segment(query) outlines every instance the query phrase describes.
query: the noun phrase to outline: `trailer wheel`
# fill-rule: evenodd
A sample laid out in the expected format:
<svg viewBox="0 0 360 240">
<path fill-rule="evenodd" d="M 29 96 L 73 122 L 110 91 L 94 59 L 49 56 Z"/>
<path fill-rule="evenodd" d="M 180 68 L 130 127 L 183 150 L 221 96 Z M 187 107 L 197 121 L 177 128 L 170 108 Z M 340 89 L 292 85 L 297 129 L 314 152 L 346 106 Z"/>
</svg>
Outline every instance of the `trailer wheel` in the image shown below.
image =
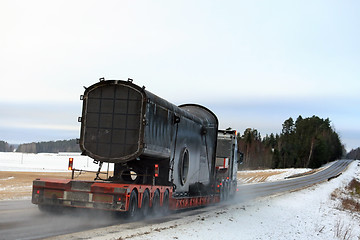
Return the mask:
<svg viewBox="0 0 360 240">
<path fill-rule="evenodd" d="M 138 209 L 138 200 L 137 193 L 134 189 L 131 193 L 130 198 L 129 205 L 128 214 L 127 214 L 129 218 L 133 219 L 137 217 Z"/>
<path fill-rule="evenodd" d="M 162 210 L 163 215 L 167 215 L 169 211 L 169 192 L 167 189 L 164 193 L 163 199 Z"/>
<path fill-rule="evenodd" d="M 154 215 L 155 215 L 159 214 L 160 208 L 160 193 L 158 189 L 154 192 L 154 194 L 152 202 L 152 210 Z"/>
<path fill-rule="evenodd" d="M 146 217 L 147 216 L 149 212 L 149 208 L 150 198 L 149 192 L 150 191 L 146 190 L 145 191 L 142 198 L 141 211 L 142 216 Z"/>
</svg>

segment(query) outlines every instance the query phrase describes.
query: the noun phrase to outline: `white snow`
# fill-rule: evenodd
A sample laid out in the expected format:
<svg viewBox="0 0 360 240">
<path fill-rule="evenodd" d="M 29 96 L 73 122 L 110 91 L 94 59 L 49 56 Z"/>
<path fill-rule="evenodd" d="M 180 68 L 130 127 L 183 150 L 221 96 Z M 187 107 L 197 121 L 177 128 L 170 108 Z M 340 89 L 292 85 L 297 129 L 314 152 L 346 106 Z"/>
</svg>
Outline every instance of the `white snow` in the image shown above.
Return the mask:
<svg viewBox="0 0 360 240">
<path fill-rule="evenodd" d="M 7 186 L 3 188 L 0 188 L 0 191 L 8 191 L 15 190 L 19 191 L 30 190 L 32 189 L 32 185 L 21 186 L 17 186 L 9 185 L 11 186 Z M 29 199 L 31 199 L 31 196 L 26 197 Z M 4 199 L 4 200 L 8 200 L 9 199 Z M 12 198 L 8 198 L 10 199 Z"/>
<path fill-rule="evenodd" d="M 136 230 L 132 229 L 120 232 L 92 238 L 100 240 L 111 239 L 129 239 L 133 240 L 148 239 L 177 239 L 181 240 L 194 239 L 205 239 L 209 240 L 230 239 L 277 239 L 281 240 L 296 239 L 354 239 L 358 240 L 360 237 L 360 214 L 339 210 L 339 202 L 330 198 L 330 194 L 337 188 L 341 188 L 345 186 L 355 177 L 360 178 L 360 169 L 357 162 L 353 162 L 343 174 L 337 178 L 330 181 L 315 185 L 306 189 L 270 197 L 263 198 L 244 203 L 235 204 L 221 209 L 160 224 L 144 227 Z"/>
<path fill-rule="evenodd" d="M 31 154 L 25 153 L 5 152 L 0 152 L 0 171 L 8 171 L 31 172 L 58 172 L 67 171 L 69 160 L 69 158 L 73 158 L 73 168 L 86 170 L 97 171 L 99 165 L 94 164 L 92 159 L 86 156 L 81 156 L 80 153 L 61 153 L 55 154 L 49 153 Z M 103 171 L 107 168 L 107 164 L 103 164 Z M 110 169 L 113 170 L 112 164 L 110 164 Z"/>
<path fill-rule="evenodd" d="M 8 177 L 6 178 L 1 178 L 0 181 L 5 181 L 10 180 L 15 178 L 13 177 Z"/>
</svg>

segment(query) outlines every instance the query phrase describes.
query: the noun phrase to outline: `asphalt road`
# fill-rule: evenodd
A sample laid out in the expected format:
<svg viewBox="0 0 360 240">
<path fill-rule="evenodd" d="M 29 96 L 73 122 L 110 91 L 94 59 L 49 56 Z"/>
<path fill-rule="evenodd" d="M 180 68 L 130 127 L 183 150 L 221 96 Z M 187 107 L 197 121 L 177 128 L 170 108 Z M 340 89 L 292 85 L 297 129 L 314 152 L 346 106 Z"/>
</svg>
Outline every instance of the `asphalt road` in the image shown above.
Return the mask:
<svg viewBox="0 0 360 240">
<path fill-rule="evenodd" d="M 29 200 L 21 200 L 17 201 L 0 201 L 0 239 L 40 239 L 88 230 L 111 226 L 115 229 L 119 230 L 124 229 L 133 229 L 157 222 L 164 222 L 207 211 L 210 211 L 214 209 L 221 208 L 221 205 L 216 205 L 189 211 L 182 211 L 174 213 L 164 217 L 150 219 L 134 222 L 130 222 L 121 216 L 114 217 L 111 213 L 95 211 L 86 211 L 82 210 L 69 212 L 57 215 L 45 213 L 38 210 L 37 206 L 32 204 Z M 239 190 L 234 200 L 238 203 L 248 201 L 256 198 L 299 189 L 324 181 L 341 173 L 351 162 L 350 160 L 339 160 L 324 170 L 311 175 L 281 181 L 255 184 L 240 185 Z"/>
<path fill-rule="evenodd" d="M 243 201 L 247 201 L 258 197 L 267 196 L 284 192 L 289 191 L 295 190 L 310 186 L 317 183 L 324 181 L 328 181 L 329 178 L 335 177 L 344 170 L 345 170 L 352 160 L 338 160 L 328 167 L 321 171 L 319 171 L 313 174 L 301 177 L 287 179 L 283 181 L 270 182 L 254 184 L 238 185 L 239 191 L 236 199 Z"/>
</svg>

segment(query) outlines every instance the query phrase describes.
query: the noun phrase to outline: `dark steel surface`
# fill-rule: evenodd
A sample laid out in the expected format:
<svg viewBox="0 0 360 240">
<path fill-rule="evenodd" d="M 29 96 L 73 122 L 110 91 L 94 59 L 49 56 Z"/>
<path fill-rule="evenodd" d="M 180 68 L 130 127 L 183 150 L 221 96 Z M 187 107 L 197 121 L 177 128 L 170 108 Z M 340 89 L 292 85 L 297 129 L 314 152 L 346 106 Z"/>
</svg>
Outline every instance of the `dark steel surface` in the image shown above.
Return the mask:
<svg viewBox="0 0 360 240">
<path fill-rule="evenodd" d="M 185 147 L 189 149 L 190 161 L 189 174 L 188 172 L 190 184 L 199 182 L 205 184 L 211 184 L 215 179 L 215 170 L 216 152 L 218 128 L 218 120 L 215 114 L 203 106 L 192 104 L 179 105 L 179 108 L 199 118 L 202 124 L 193 124 L 193 128 L 189 129 L 186 127 L 182 127 L 181 122 L 180 123 L 179 128 L 182 132 L 180 140 L 182 140 L 181 148 Z M 192 143 L 185 142 L 188 140 L 187 134 L 192 136 Z"/>
<path fill-rule="evenodd" d="M 0 201 L 0 239 L 42 239 L 48 237 L 83 231 L 102 227 L 116 225 L 113 230 L 121 231 L 121 229 L 135 229 L 139 227 L 154 223 L 154 221 L 165 222 L 202 212 L 203 211 L 209 211 L 215 208 L 221 208 L 221 204 L 193 210 L 177 212 L 168 216 L 157 219 L 150 219 L 145 221 L 131 222 L 130 223 L 123 218 L 114 218 L 109 214 L 102 212 L 96 212 L 80 211 L 72 214 L 56 215 L 47 214 L 39 211 L 36 206 L 31 204 L 29 200 L 21 200 L 19 201 Z M 335 176 L 346 168 L 352 161 L 348 160 L 341 160 L 336 162 L 328 168 L 315 174 L 294 179 L 269 183 L 241 185 L 239 187 L 240 190 L 234 199 L 234 203 L 239 203 L 252 200 L 258 197 L 267 196 L 279 193 L 303 188 L 310 185 L 324 181 L 331 177 Z M 82 233 L 77 234 L 79 240 L 83 234 Z M 61 239 L 67 239 L 66 237 Z"/>
<path fill-rule="evenodd" d="M 141 155 L 157 158 L 170 158 L 176 131 L 177 124 L 181 125 L 178 131 L 185 135 L 187 139 L 192 139 L 192 135 L 200 135 L 202 127 L 208 129 L 210 135 L 217 131 L 217 118 L 212 112 L 204 107 L 197 105 L 185 105 L 178 107 L 136 85 L 131 82 L 116 80 L 102 81 L 91 86 L 86 89 L 83 96 L 83 111 L 81 121 L 81 127 L 80 146 L 84 153 L 96 160 L 116 163 L 129 161 Z M 174 122 L 175 117 L 179 117 L 179 123 Z M 193 131 L 196 127 L 201 129 Z M 191 133 L 190 137 L 185 133 Z M 214 141 L 214 137 L 212 139 L 208 141 Z M 187 143 L 189 146 L 192 142 Z"/>
<path fill-rule="evenodd" d="M 136 157 L 142 153 L 142 149 L 143 121 L 143 116 L 145 112 L 144 104 L 145 94 L 143 90 L 130 82 L 120 81 L 102 81 L 91 86 L 85 90 L 83 97 L 83 111 L 81 121 L 80 147 L 84 153 L 96 160 L 108 162 L 116 162 L 127 161 Z"/>
<path fill-rule="evenodd" d="M 140 175 L 147 176 L 152 174 L 155 163 L 159 165 L 160 171 L 157 185 L 176 185 L 176 192 L 189 192 L 190 186 L 201 185 L 208 189 L 214 180 L 215 153 L 217 137 L 218 123 L 216 115 L 203 106 L 192 104 L 182 105 L 178 107 L 142 88 L 128 81 L 112 80 L 110 81 L 102 81 L 87 88 L 83 96 L 83 111 L 81 121 L 81 127 L 80 146 L 84 154 L 102 162 L 112 162 L 118 164 L 115 168 L 115 172 L 120 175 L 124 172 L 134 171 Z M 150 178 L 144 179 L 139 179 L 137 183 L 147 183 Z M 184 161 L 184 156 L 188 157 L 189 161 Z"/>
</svg>

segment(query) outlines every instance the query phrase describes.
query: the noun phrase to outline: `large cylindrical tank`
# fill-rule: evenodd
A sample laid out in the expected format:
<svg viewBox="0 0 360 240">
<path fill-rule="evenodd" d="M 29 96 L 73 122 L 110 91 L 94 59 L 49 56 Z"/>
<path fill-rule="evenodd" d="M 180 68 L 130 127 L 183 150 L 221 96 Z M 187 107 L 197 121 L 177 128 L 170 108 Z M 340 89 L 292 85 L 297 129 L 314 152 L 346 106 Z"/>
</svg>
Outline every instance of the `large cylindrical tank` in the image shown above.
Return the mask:
<svg viewBox="0 0 360 240">
<path fill-rule="evenodd" d="M 218 121 L 214 113 L 202 106 L 192 104 L 176 106 L 129 81 L 113 80 L 109 81 L 101 81 L 87 88 L 83 96 L 83 108 L 81 122 L 80 147 L 85 155 L 102 162 L 125 163 L 132 161 L 155 161 L 160 160 L 169 171 L 167 176 L 169 181 L 186 191 L 190 185 L 195 183 L 206 184 L 210 182 L 214 171 Z"/>
</svg>

